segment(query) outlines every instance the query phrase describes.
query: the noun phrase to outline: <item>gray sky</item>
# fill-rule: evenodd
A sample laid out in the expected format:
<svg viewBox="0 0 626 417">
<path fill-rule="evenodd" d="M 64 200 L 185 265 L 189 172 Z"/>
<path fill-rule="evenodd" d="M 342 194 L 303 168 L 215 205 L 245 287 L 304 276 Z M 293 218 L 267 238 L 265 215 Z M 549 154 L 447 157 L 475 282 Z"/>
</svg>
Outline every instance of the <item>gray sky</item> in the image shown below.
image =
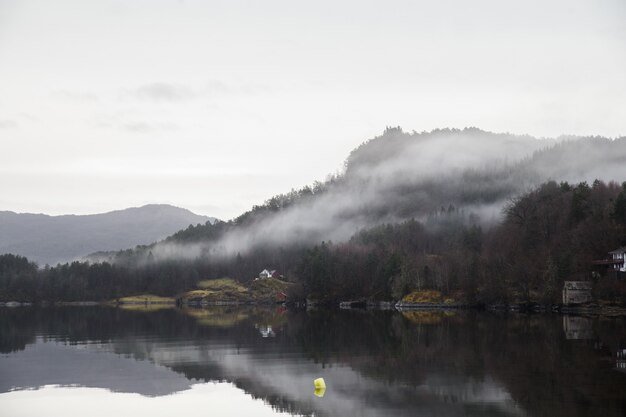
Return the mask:
<svg viewBox="0 0 626 417">
<path fill-rule="evenodd" d="M 387 125 L 401 125 L 404 129 L 422 131 L 442 127 L 476 126 L 483 129 L 546 136 L 570 134 L 626 135 L 626 2 L 620 0 L 330 1 L 172 1 L 0 0 L 0 210 L 54 214 L 99 212 L 149 203 L 169 203 L 226 220 L 275 194 L 319 180 L 338 170 L 351 149 L 366 139 L 381 133 Z"/>
</svg>

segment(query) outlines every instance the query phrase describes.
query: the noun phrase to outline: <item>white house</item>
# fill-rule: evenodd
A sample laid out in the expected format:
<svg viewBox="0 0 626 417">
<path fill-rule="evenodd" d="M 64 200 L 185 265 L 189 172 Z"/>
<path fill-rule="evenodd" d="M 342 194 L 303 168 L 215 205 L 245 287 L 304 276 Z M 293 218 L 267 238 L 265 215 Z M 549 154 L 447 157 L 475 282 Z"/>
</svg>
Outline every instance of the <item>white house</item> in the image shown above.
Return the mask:
<svg viewBox="0 0 626 417">
<path fill-rule="evenodd" d="M 614 262 L 613 268 L 622 272 L 626 272 L 626 245 L 610 252 L 608 252 Z"/>
<path fill-rule="evenodd" d="M 259 273 L 258 279 L 261 279 L 273 277 L 276 272 L 276 270 L 272 270 L 270 271 L 266 269 L 265 269 Z"/>
</svg>

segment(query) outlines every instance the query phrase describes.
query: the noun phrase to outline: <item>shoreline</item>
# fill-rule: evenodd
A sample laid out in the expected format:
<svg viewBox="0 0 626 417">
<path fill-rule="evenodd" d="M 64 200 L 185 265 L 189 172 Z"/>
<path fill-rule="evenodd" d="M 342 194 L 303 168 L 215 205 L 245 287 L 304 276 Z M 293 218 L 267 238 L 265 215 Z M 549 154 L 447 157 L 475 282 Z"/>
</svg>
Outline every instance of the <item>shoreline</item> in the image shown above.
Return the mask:
<svg viewBox="0 0 626 417">
<path fill-rule="evenodd" d="M 440 303 L 415 303 L 384 301 L 378 302 L 363 302 L 346 301 L 334 303 L 311 303 L 307 304 L 284 302 L 236 301 L 232 300 L 198 301 L 184 302 L 156 300 L 150 301 L 112 301 L 74 301 L 52 302 L 32 302 L 10 301 L 0 302 L 0 308 L 35 307 L 67 307 L 106 306 L 111 307 L 134 306 L 170 306 L 178 308 L 202 308 L 216 306 L 240 306 L 259 305 L 268 306 L 283 305 L 298 308 L 324 308 L 346 310 L 376 310 L 385 311 L 394 310 L 400 312 L 406 311 L 451 310 L 472 310 L 499 313 L 524 313 L 541 314 L 546 313 L 568 315 L 615 317 L 626 317 L 626 307 L 622 306 L 592 304 L 575 306 L 530 304 L 495 304 L 485 305 L 456 303 L 452 304 Z"/>
</svg>

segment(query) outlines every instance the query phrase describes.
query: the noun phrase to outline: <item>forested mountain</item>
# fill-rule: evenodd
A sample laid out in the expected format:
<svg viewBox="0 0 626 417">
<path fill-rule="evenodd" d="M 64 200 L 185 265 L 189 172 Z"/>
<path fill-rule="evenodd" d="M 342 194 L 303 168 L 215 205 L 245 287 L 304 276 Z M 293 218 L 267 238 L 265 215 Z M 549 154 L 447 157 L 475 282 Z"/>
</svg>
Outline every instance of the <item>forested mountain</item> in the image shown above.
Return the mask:
<svg viewBox="0 0 626 417">
<path fill-rule="evenodd" d="M 275 197 L 230 221 L 191 226 L 159 242 L 119 252 L 100 253 L 90 258 L 90 263 L 73 263 L 37 273 L 24 259 L 0 258 L 0 297 L 24 299 L 107 299 L 142 292 L 170 295 L 194 288 L 199 280 L 229 276 L 241 282 L 250 281 L 264 268 L 277 269 L 293 283 L 291 298 L 307 297 L 329 302 L 345 299 L 396 300 L 414 290 L 434 289 L 448 297 L 474 303 L 533 302 L 557 303 L 563 280 L 591 277 L 592 263 L 626 241 L 626 140 L 593 137 L 550 140 L 485 132 L 475 129 L 434 131 L 426 133 L 404 133 L 398 128 L 390 128 L 381 136 L 368 141 L 350 154 L 343 173 L 315 185 Z M 607 299 L 626 301 L 626 284 L 607 281 L 595 288 Z M 8 265 L 3 276 L 2 263 Z"/>
<path fill-rule="evenodd" d="M 149 248 L 149 252 L 158 259 L 194 259 L 200 256 L 233 256 L 258 249 L 308 246 L 324 241 L 346 241 L 357 231 L 380 224 L 401 222 L 411 219 L 427 222 L 443 210 L 453 209 L 482 226 L 497 223 L 501 218 L 502 208 L 513 198 L 549 180 L 592 183 L 596 179 L 621 182 L 626 178 L 626 138 L 612 140 L 600 137 L 545 139 L 485 132 L 475 128 L 460 130 L 445 129 L 421 133 L 405 133 L 399 128 L 388 128 L 383 135 L 366 142 L 351 153 L 346 161 L 344 172 L 321 183 L 272 198 L 228 223 L 193 227 Z"/>
<path fill-rule="evenodd" d="M 25 256 L 41 265 L 74 260 L 95 251 L 128 248 L 162 239 L 168 235 L 191 224 L 202 224 L 216 220 L 206 216 L 196 215 L 188 210 L 168 205 L 146 205 L 146 206 L 91 215 L 73 215 L 51 216 L 40 214 L 16 213 L 8 211 L 0 211 L 0 253 L 11 253 Z"/>
</svg>

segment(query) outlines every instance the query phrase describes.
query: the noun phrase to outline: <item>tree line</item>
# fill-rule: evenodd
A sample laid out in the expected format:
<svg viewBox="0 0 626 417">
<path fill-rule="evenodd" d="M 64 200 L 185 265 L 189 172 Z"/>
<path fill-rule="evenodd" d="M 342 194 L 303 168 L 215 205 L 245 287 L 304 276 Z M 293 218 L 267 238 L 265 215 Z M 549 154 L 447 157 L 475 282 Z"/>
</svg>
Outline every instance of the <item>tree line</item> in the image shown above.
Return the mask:
<svg viewBox="0 0 626 417">
<path fill-rule="evenodd" d="M 509 202 L 500 223 L 491 227 L 482 226 L 474 216 L 452 206 L 444 207 L 421 221 L 413 219 L 393 224 L 380 224 L 358 232 L 346 242 L 321 242 L 315 246 L 260 247 L 228 257 L 206 255 L 193 260 L 174 260 L 160 261 L 151 256 L 151 245 L 117 253 L 114 262 L 76 262 L 41 268 L 22 257 L 8 254 L 0 256 L 0 300 L 49 301 L 111 300 L 123 296 L 141 293 L 172 295 L 194 288 L 199 280 L 228 276 L 243 282 L 252 281 L 263 268 L 277 269 L 289 280 L 297 284 L 292 287 L 292 298 L 307 298 L 325 302 L 360 299 L 375 300 L 396 300 L 415 290 L 434 289 L 447 296 L 471 303 L 558 302 L 563 281 L 595 278 L 598 297 L 619 302 L 626 302 L 626 280 L 604 275 L 605 271 L 593 269 L 592 260 L 606 258 L 608 251 L 626 244 L 626 182 L 621 185 L 596 181 L 590 185 L 585 182 L 573 184 L 550 181 Z M 220 222 L 188 228 L 172 236 L 169 241 L 187 242 L 218 238 L 234 225 Z M 293 195 L 277 200 L 275 209 L 299 197 Z M 145 255 L 141 263 L 136 262 L 138 251 Z"/>
</svg>

